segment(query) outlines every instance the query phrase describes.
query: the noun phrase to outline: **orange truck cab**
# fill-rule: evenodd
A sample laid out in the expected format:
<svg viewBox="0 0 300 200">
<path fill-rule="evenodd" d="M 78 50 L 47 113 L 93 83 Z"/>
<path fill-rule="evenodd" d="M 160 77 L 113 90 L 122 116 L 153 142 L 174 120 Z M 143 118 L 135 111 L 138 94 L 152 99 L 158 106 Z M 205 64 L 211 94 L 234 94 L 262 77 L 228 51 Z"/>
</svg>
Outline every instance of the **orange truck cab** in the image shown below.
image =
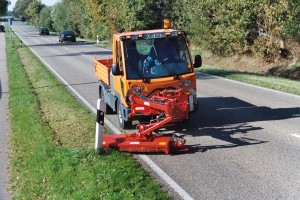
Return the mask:
<svg viewBox="0 0 300 200">
<path fill-rule="evenodd" d="M 128 91 L 132 88 L 136 88 L 145 98 L 151 98 L 151 95 L 161 90 L 168 89 L 181 89 L 183 93 L 188 95 L 186 104 L 188 104 L 188 112 L 193 112 L 198 108 L 196 90 L 196 74 L 194 68 L 201 67 L 202 60 L 200 55 L 196 55 L 193 62 L 186 37 L 185 32 L 172 29 L 159 29 L 155 30 L 150 30 L 120 33 L 113 35 L 112 57 L 104 59 L 94 59 L 94 66 L 95 73 L 99 80 L 99 94 L 101 99 L 105 101 L 106 105 L 106 113 L 112 113 L 117 112 L 119 124 L 121 128 L 127 128 L 131 126 L 133 120 L 146 117 L 142 114 L 138 115 L 131 115 L 132 111 L 130 105 L 130 100 L 128 97 Z"/>
</svg>

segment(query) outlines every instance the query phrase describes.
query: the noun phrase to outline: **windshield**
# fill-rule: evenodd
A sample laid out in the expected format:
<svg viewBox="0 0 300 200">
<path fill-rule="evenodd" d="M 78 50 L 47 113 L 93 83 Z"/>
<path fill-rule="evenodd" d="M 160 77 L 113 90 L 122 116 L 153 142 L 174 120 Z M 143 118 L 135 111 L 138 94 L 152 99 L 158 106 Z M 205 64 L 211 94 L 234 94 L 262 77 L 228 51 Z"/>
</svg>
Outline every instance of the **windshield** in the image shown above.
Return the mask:
<svg viewBox="0 0 300 200">
<path fill-rule="evenodd" d="M 190 56 L 186 44 L 185 38 L 182 36 L 178 36 L 174 37 L 154 38 L 150 39 L 128 40 L 124 41 L 124 51 L 126 67 L 126 71 L 127 79 L 148 79 L 166 77 L 176 76 L 192 72 L 191 65 Z"/>
</svg>

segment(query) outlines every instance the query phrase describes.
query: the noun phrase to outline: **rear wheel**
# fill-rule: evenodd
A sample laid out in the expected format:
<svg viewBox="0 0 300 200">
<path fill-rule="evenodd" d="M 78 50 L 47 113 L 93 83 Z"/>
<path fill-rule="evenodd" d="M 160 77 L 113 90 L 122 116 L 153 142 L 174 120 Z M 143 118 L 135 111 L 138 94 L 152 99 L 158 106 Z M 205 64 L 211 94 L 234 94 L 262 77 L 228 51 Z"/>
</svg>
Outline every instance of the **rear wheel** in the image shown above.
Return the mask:
<svg viewBox="0 0 300 200">
<path fill-rule="evenodd" d="M 122 129 L 127 129 L 131 127 L 132 125 L 132 121 L 127 121 L 123 118 L 121 104 L 120 100 L 118 100 L 117 110 L 117 114 L 119 125 Z"/>
</svg>

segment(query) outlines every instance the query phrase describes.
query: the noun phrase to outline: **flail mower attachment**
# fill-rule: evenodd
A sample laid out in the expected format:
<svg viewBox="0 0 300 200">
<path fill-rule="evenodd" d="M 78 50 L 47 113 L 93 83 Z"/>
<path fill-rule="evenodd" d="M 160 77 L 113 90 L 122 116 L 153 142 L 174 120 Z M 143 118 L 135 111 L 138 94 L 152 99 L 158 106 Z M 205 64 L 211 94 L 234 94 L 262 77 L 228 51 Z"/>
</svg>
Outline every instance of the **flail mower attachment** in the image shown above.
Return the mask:
<svg viewBox="0 0 300 200">
<path fill-rule="evenodd" d="M 182 90 L 166 89 L 152 93 L 151 97 L 146 97 L 134 89 L 130 89 L 127 94 L 127 100 L 131 107 L 130 118 L 138 114 L 159 116 L 155 119 L 151 120 L 149 124 L 141 124 L 137 125 L 138 133 L 124 134 L 103 135 L 102 142 L 102 147 L 107 148 L 118 149 L 119 151 L 130 152 L 163 152 L 167 154 L 174 152 L 188 151 L 188 149 L 184 147 L 186 141 L 185 139 L 174 134 L 157 134 L 152 132 L 168 124 L 174 123 L 188 118 L 188 95 L 183 93 Z M 97 119 L 104 119 L 104 112 L 97 112 Z M 98 116 L 98 114 L 102 116 Z M 103 121 L 101 121 L 102 125 Z"/>
<path fill-rule="evenodd" d="M 183 151 L 187 151 L 188 149 L 184 147 L 186 140 L 173 134 L 173 136 L 152 134 L 150 138 L 145 138 L 141 137 L 138 133 L 134 133 L 130 134 L 121 134 L 107 135 L 103 135 L 103 147 L 107 148 L 116 149 L 123 152 L 135 152 L 139 153 L 144 152 L 144 153 L 157 152 L 162 152 L 168 154 L 174 152 Z"/>
</svg>

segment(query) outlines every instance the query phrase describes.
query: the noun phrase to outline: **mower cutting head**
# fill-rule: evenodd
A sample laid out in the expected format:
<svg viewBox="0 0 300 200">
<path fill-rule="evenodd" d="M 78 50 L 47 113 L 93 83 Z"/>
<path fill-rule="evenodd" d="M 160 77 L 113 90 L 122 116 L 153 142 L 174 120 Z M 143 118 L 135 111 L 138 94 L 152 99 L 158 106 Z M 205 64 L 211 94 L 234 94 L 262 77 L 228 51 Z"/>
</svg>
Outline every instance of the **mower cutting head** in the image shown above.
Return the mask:
<svg viewBox="0 0 300 200">
<path fill-rule="evenodd" d="M 131 134 L 125 134 L 103 135 L 103 147 L 107 148 L 116 149 L 123 152 L 149 153 L 162 152 L 168 154 L 172 152 L 183 151 L 187 151 L 188 149 L 184 147 L 186 140 L 173 134 L 174 135 L 162 135 L 152 134 L 150 138 L 143 137 L 137 133 Z"/>
</svg>

